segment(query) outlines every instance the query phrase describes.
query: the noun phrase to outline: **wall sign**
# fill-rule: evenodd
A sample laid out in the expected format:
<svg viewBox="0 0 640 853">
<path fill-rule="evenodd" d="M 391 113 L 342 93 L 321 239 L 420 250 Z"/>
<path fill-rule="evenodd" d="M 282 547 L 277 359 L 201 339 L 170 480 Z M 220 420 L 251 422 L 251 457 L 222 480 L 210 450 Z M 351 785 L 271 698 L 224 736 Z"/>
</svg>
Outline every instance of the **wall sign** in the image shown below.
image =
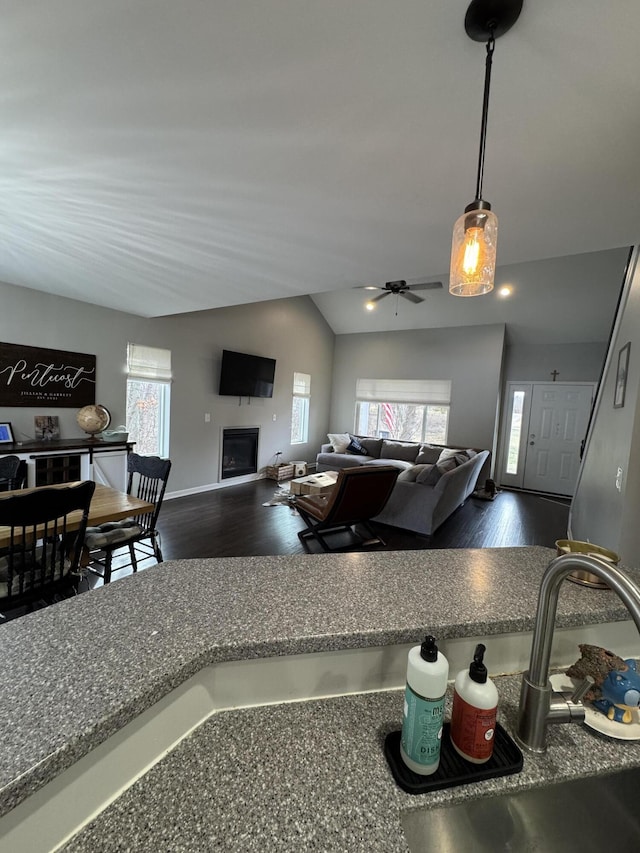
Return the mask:
<svg viewBox="0 0 640 853">
<path fill-rule="evenodd" d="M 69 407 L 76 408 L 95 403 L 96 355 L 85 354 L 4 343 L 0 343 L 0 406 L 11 406 L 30 407 L 46 404 L 50 407 Z"/>
</svg>

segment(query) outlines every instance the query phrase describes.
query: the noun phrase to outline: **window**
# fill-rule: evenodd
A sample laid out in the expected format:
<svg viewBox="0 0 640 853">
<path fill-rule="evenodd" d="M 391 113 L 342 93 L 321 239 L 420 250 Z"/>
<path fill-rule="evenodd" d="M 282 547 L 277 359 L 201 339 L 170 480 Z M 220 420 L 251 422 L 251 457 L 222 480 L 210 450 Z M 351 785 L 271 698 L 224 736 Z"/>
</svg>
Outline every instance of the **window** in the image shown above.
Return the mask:
<svg viewBox="0 0 640 853">
<path fill-rule="evenodd" d="M 135 452 L 143 455 L 169 456 L 169 423 L 171 368 L 171 351 L 129 343 L 127 349 L 127 394 L 126 417 L 130 440 L 136 442 Z"/>
<path fill-rule="evenodd" d="M 508 435 L 508 444 L 506 474 L 518 475 L 518 462 L 520 453 L 520 449 L 522 430 L 522 419 L 525 396 L 525 391 L 514 391 L 513 398 L 510 423 Z"/>
<path fill-rule="evenodd" d="M 398 380 L 356 379 L 356 392 L 355 430 L 356 434 L 410 441 L 420 441 L 446 445 L 451 392 L 451 382 L 447 380 Z"/>
<path fill-rule="evenodd" d="M 307 443 L 308 439 L 310 392 L 311 376 L 305 373 L 294 372 L 293 385 L 292 417 L 291 426 L 291 444 Z"/>
</svg>

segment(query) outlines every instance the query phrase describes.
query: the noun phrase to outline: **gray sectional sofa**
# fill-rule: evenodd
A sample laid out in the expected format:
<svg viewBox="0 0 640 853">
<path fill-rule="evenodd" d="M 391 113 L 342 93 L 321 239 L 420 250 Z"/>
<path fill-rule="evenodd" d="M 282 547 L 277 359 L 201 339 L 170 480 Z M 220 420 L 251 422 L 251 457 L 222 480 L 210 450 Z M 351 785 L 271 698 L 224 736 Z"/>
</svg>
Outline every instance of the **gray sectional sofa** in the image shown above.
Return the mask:
<svg viewBox="0 0 640 853">
<path fill-rule="evenodd" d="M 332 434 L 333 443 L 323 444 L 316 460 L 318 472 L 364 465 L 393 465 L 401 470 L 390 498 L 382 512 L 372 520 L 416 532 L 423 535 L 431 535 L 473 492 L 479 479 L 489 475 L 489 451 L 475 449 L 396 441 L 345 434 L 338 436 Z M 344 435 L 350 439 L 346 450 Z"/>
</svg>

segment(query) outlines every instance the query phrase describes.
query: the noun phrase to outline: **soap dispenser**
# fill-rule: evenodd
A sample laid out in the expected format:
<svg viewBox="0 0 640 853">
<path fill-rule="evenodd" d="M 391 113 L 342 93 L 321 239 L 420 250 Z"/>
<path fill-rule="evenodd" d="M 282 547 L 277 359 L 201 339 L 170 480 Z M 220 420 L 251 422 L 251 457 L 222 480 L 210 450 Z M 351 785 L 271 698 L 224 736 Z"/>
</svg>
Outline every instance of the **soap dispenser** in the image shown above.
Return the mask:
<svg viewBox="0 0 640 853">
<path fill-rule="evenodd" d="M 444 705 L 449 669 L 448 661 L 438 649 L 434 636 L 428 635 L 422 645 L 414 647 L 409 651 L 400 752 L 403 761 L 408 768 L 420 775 L 430 775 L 436 771 L 439 764 L 444 712 Z"/>
<path fill-rule="evenodd" d="M 477 644 L 474 657 L 468 670 L 460 670 L 455 679 L 450 735 L 452 744 L 457 752 L 467 761 L 478 764 L 487 762 L 493 753 L 498 697 L 498 692 L 493 682 L 489 679 L 484 661 L 485 645 Z"/>
</svg>

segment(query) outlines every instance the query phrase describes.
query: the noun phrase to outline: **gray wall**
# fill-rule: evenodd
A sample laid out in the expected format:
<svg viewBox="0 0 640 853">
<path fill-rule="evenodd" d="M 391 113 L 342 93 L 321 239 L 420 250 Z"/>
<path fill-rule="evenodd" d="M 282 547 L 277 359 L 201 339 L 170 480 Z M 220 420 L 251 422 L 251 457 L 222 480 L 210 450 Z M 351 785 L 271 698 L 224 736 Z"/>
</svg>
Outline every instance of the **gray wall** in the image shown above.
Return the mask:
<svg viewBox="0 0 640 853">
<path fill-rule="evenodd" d="M 640 267 L 638 263 L 639 252 L 636 246 L 629 269 L 621 311 L 606 362 L 605 371 L 583 460 L 578 484 L 571 508 L 570 527 L 572 537 L 602 545 L 619 553 L 623 561 L 631 565 L 640 565 L 640 525 L 637 520 L 640 503 Z M 619 350 L 627 341 L 631 342 L 630 359 L 624 408 L 613 409 L 613 403 Z M 616 489 L 616 477 L 618 466 L 623 470 L 621 489 Z"/>
<path fill-rule="evenodd" d="M 318 447 L 327 434 L 334 335 L 310 298 L 299 297 L 150 320 L 78 302 L 0 283 L 0 341 L 96 354 L 97 358 L 96 401 L 110 408 L 114 425 L 125 422 L 126 388 L 126 346 L 128 341 L 171 349 L 174 378 L 171 393 L 171 438 L 170 453 L 173 463 L 169 492 L 204 489 L 218 483 L 220 432 L 222 426 L 258 425 L 261 429 L 259 467 L 267 466 L 278 449 L 284 458 L 314 460 Z M 276 384 L 273 398 L 238 402 L 236 398 L 219 397 L 216 392 L 221 354 L 223 347 L 276 358 Z M 84 435 L 75 422 L 76 409 L 0 407 L 0 419 L 12 422 L 17 440 L 34 438 L 34 414 L 58 414 L 63 438 L 80 437 Z M 309 445 L 290 446 L 290 425 L 293 371 L 307 372 L 312 376 Z M 211 413 L 211 423 L 204 422 L 205 412 Z"/>
<path fill-rule="evenodd" d="M 96 402 L 103 404 L 111 411 L 114 425 L 125 422 L 126 390 L 125 370 L 127 341 L 145 343 L 155 346 L 163 346 L 163 342 L 153 335 L 151 322 L 139 317 L 28 289 L 0 283 L 0 341 L 4 342 L 94 354 L 97 358 L 96 383 Z M 34 438 L 34 415 L 51 414 L 60 417 L 61 437 L 71 438 L 85 435 L 76 423 L 77 409 L 45 407 L 0 407 L 0 419 L 12 421 L 16 440 Z"/>
<path fill-rule="evenodd" d="M 332 431 L 341 432 L 354 429 L 356 378 L 433 379 L 449 379 L 453 382 L 448 441 L 452 444 L 492 449 L 500 387 L 505 331 L 503 324 L 485 326 L 340 335 L 336 338 L 330 425 Z"/>
<path fill-rule="evenodd" d="M 335 336 L 309 296 L 284 299 L 157 319 L 153 321 L 154 330 L 175 354 L 172 393 L 172 457 L 178 447 L 183 486 L 173 483 L 173 489 L 216 483 L 219 478 L 220 430 L 226 426 L 260 426 L 259 467 L 273 462 L 276 451 L 282 451 L 282 460 L 292 459 L 314 461 L 320 444 L 326 440 Z M 223 348 L 276 358 L 274 397 L 267 399 L 242 399 L 218 396 L 217 389 L 221 357 Z M 308 373 L 311 377 L 309 441 L 303 445 L 290 445 L 293 371 Z M 211 423 L 204 423 L 204 412 L 212 413 Z"/>
<path fill-rule="evenodd" d="M 606 353 L 606 341 L 601 342 L 546 345 L 508 345 L 506 349 L 505 372 L 505 381 L 538 382 L 553 381 L 552 371 L 558 370 L 557 382 L 573 382 L 598 381 Z"/>
</svg>

